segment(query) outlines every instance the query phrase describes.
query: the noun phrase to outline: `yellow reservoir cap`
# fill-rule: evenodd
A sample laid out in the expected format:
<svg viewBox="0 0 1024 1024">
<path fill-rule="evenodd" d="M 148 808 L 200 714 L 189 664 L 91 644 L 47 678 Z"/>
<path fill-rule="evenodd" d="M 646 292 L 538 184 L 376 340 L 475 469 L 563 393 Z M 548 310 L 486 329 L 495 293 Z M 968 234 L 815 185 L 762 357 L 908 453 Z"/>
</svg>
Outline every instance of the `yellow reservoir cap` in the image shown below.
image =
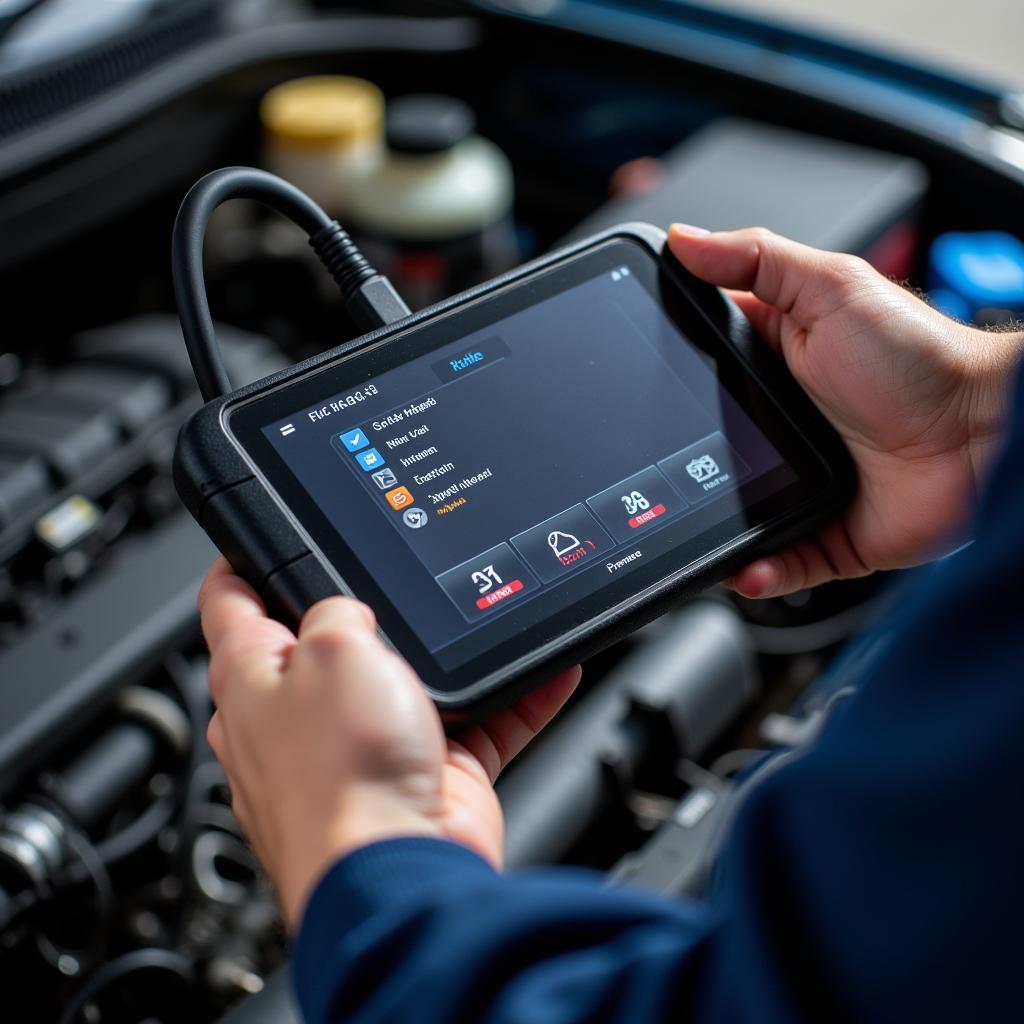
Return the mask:
<svg viewBox="0 0 1024 1024">
<path fill-rule="evenodd" d="M 260 117 L 269 142 L 312 149 L 329 148 L 379 140 L 383 135 L 384 97 L 378 88 L 367 80 L 348 76 L 324 75 L 294 79 L 272 88 L 263 98 L 260 105 Z"/>
</svg>

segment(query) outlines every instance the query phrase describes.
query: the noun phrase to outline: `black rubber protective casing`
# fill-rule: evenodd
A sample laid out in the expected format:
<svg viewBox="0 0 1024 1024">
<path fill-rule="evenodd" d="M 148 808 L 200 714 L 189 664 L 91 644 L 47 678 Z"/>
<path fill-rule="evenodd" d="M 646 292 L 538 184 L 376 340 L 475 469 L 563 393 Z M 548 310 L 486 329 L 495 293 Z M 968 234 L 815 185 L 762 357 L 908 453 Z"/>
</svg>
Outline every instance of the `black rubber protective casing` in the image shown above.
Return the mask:
<svg viewBox="0 0 1024 1024">
<path fill-rule="evenodd" d="M 445 693 L 426 687 L 448 723 L 464 723 L 511 701 L 548 678 L 627 635 L 676 603 L 731 575 L 754 558 L 789 543 L 835 516 L 851 500 L 855 477 L 849 455 L 841 441 L 767 345 L 755 335 L 744 315 L 721 291 L 693 277 L 667 252 L 665 232 L 650 225 L 635 223 L 618 226 L 537 259 L 495 279 L 214 400 L 196 412 L 182 428 L 174 458 L 174 483 L 185 506 L 236 570 L 262 597 L 270 614 L 294 628 L 308 607 L 327 596 L 348 592 L 336 571 L 310 549 L 294 516 L 255 472 L 226 428 L 226 412 L 232 405 L 299 377 L 317 368 L 509 285 L 610 240 L 625 239 L 642 244 L 661 262 L 661 267 L 701 311 L 832 471 L 832 486 L 811 505 L 804 504 L 763 525 L 757 526 L 643 593 L 625 607 L 621 605 L 509 665 L 497 665 L 487 676 L 461 691 Z"/>
</svg>

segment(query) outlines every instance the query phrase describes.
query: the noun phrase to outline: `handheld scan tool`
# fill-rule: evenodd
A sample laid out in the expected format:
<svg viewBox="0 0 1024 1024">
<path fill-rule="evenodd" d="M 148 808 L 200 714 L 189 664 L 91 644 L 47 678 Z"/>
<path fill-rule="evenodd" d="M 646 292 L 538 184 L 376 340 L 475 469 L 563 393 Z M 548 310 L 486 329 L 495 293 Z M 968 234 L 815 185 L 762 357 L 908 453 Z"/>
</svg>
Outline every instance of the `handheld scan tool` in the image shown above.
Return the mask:
<svg viewBox="0 0 1024 1024">
<path fill-rule="evenodd" d="M 804 535 L 840 510 L 852 495 L 853 471 L 843 444 L 737 309 L 720 291 L 693 278 L 667 253 L 662 230 L 631 223 L 603 232 L 411 316 L 392 292 L 375 307 L 402 318 L 263 380 L 213 398 L 185 426 L 177 449 L 174 478 L 184 503 L 238 572 L 258 590 L 272 614 L 293 625 L 316 600 L 338 593 L 354 595 L 374 608 L 382 636 L 412 664 L 447 719 L 464 719 L 500 705 L 639 627 L 674 603 L 726 577 L 754 558 Z"/>
</svg>

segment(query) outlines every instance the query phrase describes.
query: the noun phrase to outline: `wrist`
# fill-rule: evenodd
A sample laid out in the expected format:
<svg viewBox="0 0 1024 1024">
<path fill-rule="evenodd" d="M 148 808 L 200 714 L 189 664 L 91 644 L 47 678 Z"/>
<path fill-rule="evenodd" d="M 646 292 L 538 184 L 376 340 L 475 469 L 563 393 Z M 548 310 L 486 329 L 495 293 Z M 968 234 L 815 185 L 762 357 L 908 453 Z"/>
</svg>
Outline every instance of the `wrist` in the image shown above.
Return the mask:
<svg viewBox="0 0 1024 1024">
<path fill-rule="evenodd" d="M 967 365 L 966 408 L 966 426 L 969 456 L 977 490 L 981 486 L 994 456 L 1004 437 L 1010 411 L 1016 369 L 1024 355 L 1024 332 L 987 331 L 967 327 L 968 336 L 965 348 Z"/>
<path fill-rule="evenodd" d="M 288 928 L 293 931 L 297 928 L 308 900 L 319 880 L 334 863 L 361 848 L 385 840 L 413 837 L 441 838 L 444 832 L 438 820 L 392 793 L 353 793 L 327 814 L 308 814 L 290 828 L 273 873 L 273 880 Z"/>
</svg>

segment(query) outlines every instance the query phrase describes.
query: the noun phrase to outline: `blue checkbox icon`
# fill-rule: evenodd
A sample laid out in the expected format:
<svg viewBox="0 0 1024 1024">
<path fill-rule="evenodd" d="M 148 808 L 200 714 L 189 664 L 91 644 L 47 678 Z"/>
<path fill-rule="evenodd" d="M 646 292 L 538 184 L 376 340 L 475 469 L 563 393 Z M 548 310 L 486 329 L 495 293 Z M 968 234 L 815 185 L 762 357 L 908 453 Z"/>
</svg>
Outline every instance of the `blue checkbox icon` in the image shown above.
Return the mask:
<svg viewBox="0 0 1024 1024">
<path fill-rule="evenodd" d="M 371 448 L 360 452 L 355 456 L 364 471 L 368 471 L 376 470 L 383 466 L 385 461 L 376 448 Z"/>
<path fill-rule="evenodd" d="M 341 440 L 345 447 L 350 452 L 357 452 L 366 447 L 370 442 L 360 427 L 341 435 Z"/>
</svg>

